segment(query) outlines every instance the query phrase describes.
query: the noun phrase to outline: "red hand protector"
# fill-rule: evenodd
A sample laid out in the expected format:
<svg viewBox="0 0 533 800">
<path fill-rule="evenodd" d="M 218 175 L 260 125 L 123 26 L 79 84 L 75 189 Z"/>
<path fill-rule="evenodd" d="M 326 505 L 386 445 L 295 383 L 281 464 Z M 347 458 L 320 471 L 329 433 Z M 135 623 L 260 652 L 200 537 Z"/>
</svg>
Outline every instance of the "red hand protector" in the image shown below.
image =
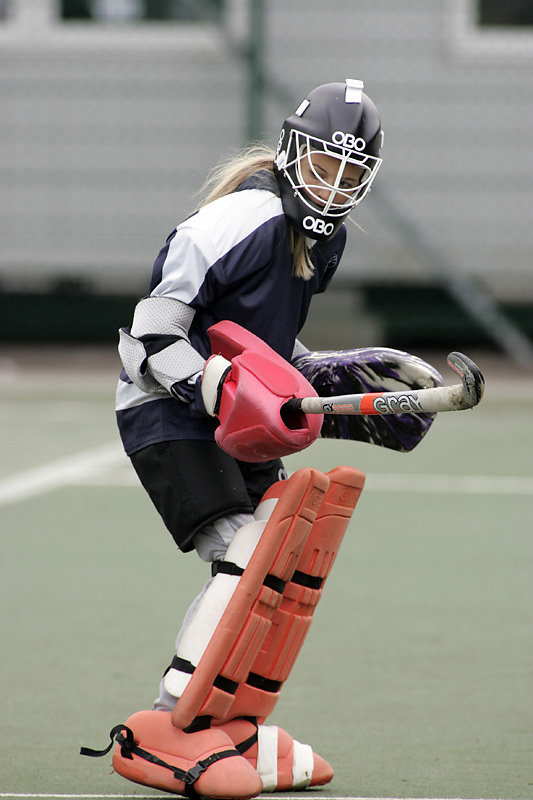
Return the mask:
<svg viewBox="0 0 533 800">
<path fill-rule="evenodd" d="M 264 462 L 300 451 L 314 442 L 321 430 L 323 415 L 298 412 L 282 413 L 281 408 L 290 398 L 316 396 L 316 392 L 308 381 L 294 368 L 258 337 L 231 321 L 222 321 L 208 329 L 213 352 L 231 360 L 231 372 L 223 385 L 218 416 L 220 423 L 215 433 L 215 438 L 220 447 L 235 458 L 249 462 Z"/>
</svg>

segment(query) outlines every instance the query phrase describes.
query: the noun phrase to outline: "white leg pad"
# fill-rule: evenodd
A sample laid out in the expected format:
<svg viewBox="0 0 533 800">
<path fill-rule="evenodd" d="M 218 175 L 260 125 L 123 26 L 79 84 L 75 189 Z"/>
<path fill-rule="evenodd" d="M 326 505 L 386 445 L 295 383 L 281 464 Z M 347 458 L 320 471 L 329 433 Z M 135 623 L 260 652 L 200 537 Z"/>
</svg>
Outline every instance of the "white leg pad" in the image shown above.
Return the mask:
<svg viewBox="0 0 533 800">
<path fill-rule="evenodd" d="M 296 740 L 293 740 L 293 789 L 305 789 L 310 785 L 313 774 L 314 762 L 313 750 L 309 745 L 303 744 Z"/>
<path fill-rule="evenodd" d="M 240 577 L 219 572 L 215 577 L 202 597 L 188 625 L 183 632 L 177 647 L 177 656 L 189 662 L 196 668 L 207 647 L 220 620 L 238 585 Z M 226 559 L 245 569 L 264 530 L 267 519 L 246 524 L 235 535 L 227 550 Z M 176 698 L 181 696 L 191 678 L 191 674 L 172 668 L 167 673 L 164 679 L 165 689 Z"/>
<path fill-rule="evenodd" d="M 263 792 L 272 792 L 277 789 L 279 780 L 278 769 L 278 746 L 279 730 L 277 726 L 271 725 L 258 725 L 257 764 L 256 769 L 263 783 Z M 304 789 L 309 787 L 312 781 L 314 766 L 314 755 L 311 747 L 296 740 L 292 740 L 292 789 Z"/>
<path fill-rule="evenodd" d="M 256 769 L 262 781 L 264 792 L 272 792 L 277 788 L 278 777 L 277 761 L 278 757 L 278 730 L 277 726 L 272 726 L 260 725 L 258 728 L 258 746 L 257 765 Z"/>
<path fill-rule="evenodd" d="M 176 655 L 165 677 L 165 690 L 178 700 L 172 712 L 172 722 L 179 729 L 186 730 L 199 718 L 199 723 L 205 724 L 205 716 L 218 724 L 233 716 L 232 708 L 237 690 L 245 683 L 254 662 L 269 633 L 273 616 L 282 599 L 284 589 L 295 570 L 329 484 L 329 478 L 317 470 L 303 469 L 298 471 L 282 486 L 276 485 L 279 499 L 276 504 L 273 492 L 267 492 L 257 517 L 237 531 L 227 549 L 224 559 L 217 563 L 212 583 L 201 598 L 189 624 L 184 627 Z"/>
<path fill-rule="evenodd" d="M 270 499 L 263 500 L 257 507 L 254 513 L 255 520 L 268 520 L 275 508 L 278 502 L 278 498 L 268 498 Z"/>
</svg>

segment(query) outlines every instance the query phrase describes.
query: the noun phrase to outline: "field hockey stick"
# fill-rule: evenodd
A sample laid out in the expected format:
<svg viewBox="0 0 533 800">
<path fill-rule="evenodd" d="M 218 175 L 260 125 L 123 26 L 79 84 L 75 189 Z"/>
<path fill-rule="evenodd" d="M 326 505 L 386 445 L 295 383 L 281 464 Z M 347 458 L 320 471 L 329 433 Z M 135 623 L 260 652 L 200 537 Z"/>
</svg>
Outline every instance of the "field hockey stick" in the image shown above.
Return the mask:
<svg viewBox="0 0 533 800">
<path fill-rule="evenodd" d="M 448 355 L 447 362 L 450 368 L 456 372 L 461 379 L 461 383 L 449 386 L 391 392 L 366 393 L 328 397 L 293 398 L 283 405 L 283 410 L 317 414 L 374 415 L 412 413 L 430 413 L 462 410 L 472 408 L 479 403 L 483 395 L 485 383 L 482 373 L 473 361 L 459 352 L 453 352 Z"/>
</svg>

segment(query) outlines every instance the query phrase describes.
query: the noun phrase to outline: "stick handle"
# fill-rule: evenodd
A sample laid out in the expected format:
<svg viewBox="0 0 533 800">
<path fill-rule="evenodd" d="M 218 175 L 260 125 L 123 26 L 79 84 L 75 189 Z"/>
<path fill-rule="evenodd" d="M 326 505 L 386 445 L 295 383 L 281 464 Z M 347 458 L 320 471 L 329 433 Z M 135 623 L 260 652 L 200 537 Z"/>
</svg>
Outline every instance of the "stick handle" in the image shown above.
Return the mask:
<svg viewBox="0 0 533 800">
<path fill-rule="evenodd" d="M 379 415 L 387 414 L 418 413 L 432 413 L 462 410 L 474 407 L 482 399 L 484 388 L 484 379 L 478 367 L 464 355 L 456 352 L 448 354 L 448 365 L 461 377 L 462 383 L 450 386 L 392 392 L 368 393 L 327 397 L 292 398 L 283 406 L 288 410 L 296 411 L 300 410 L 305 413 L 316 414 Z"/>
<path fill-rule="evenodd" d="M 291 400 L 285 405 L 290 409 L 312 414 L 381 415 L 388 414 L 415 413 L 430 413 L 464 409 L 470 407 L 464 401 L 461 385 L 413 391 L 369 393 L 364 394 L 346 395 L 331 397 L 311 397 Z"/>
</svg>

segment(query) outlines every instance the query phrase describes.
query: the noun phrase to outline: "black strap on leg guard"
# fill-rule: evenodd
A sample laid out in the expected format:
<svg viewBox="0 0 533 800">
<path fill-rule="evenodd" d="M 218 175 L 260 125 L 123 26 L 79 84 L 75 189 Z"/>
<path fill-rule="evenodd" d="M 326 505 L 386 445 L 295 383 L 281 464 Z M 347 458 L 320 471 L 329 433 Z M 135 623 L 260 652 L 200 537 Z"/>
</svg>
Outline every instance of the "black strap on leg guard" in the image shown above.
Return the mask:
<svg viewBox="0 0 533 800">
<path fill-rule="evenodd" d="M 313 576 L 303 572 L 296 570 L 291 577 L 290 581 L 304 587 L 309 588 L 316 590 L 321 589 L 324 582 L 324 578 L 317 576 Z"/>
<path fill-rule="evenodd" d="M 209 714 L 195 717 L 195 718 L 190 725 L 182 730 L 186 733 L 192 733 L 204 730 L 209 729 L 211 725 L 212 718 Z"/>
<path fill-rule="evenodd" d="M 132 758 L 130 749 L 129 755 L 126 751 L 131 741 L 131 750 L 135 744 L 132 731 L 126 725 L 118 725 L 111 729 L 109 736 L 111 740 L 110 744 L 105 749 L 97 750 L 85 747 L 80 747 L 80 754 L 83 755 L 93 757 L 102 757 L 109 753 L 115 742 L 116 737 L 118 742 L 118 736 L 123 729 L 127 732 L 126 739 L 128 744 L 126 746 L 126 740 L 121 749 L 121 755 L 126 758 Z"/>
<path fill-rule="evenodd" d="M 120 745 L 122 758 L 133 759 L 133 754 L 147 761 L 172 771 L 175 778 L 182 781 L 185 785 L 185 795 L 192 800 L 197 800 L 198 795 L 194 787 L 195 781 L 214 763 L 225 758 L 242 755 L 237 749 L 227 750 L 218 753 L 214 753 L 206 758 L 199 761 L 196 765 L 186 772 L 180 768 L 165 762 L 153 754 L 141 748 L 135 743 L 133 731 L 125 725 L 117 725 L 110 732 L 111 743 L 104 750 L 95 750 L 81 746 L 80 755 L 99 757 L 106 755 L 111 749 L 116 741 Z M 126 731 L 125 737 L 121 731 Z"/>
<path fill-rule="evenodd" d="M 235 745 L 237 751 L 242 755 L 250 749 L 253 745 L 257 743 L 258 739 L 258 725 L 256 717 L 244 717 L 242 718 L 252 723 L 255 727 L 254 733 L 249 737 L 245 740 Z"/>
<path fill-rule="evenodd" d="M 211 563 L 211 574 L 213 578 L 220 573 L 236 576 L 240 576 L 244 573 L 244 569 L 232 562 L 218 560 Z M 282 595 L 285 588 L 286 582 L 279 578 L 268 573 L 263 580 L 263 585 L 264 585 Z"/>
</svg>

